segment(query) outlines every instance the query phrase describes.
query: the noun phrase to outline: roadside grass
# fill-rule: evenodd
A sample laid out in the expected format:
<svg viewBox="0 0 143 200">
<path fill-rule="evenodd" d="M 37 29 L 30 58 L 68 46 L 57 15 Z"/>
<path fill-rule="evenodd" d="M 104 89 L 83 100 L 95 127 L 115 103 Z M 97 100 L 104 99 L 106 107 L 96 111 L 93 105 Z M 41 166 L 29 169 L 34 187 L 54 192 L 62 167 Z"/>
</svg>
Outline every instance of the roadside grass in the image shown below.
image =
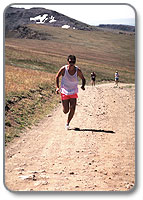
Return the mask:
<svg viewBox="0 0 143 200">
<path fill-rule="evenodd" d="M 5 80 L 6 78 L 5 87 L 5 139 L 6 143 L 11 141 L 15 137 L 19 137 L 19 133 L 27 127 L 31 127 L 32 125 L 37 123 L 43 116 L 48 114 L 54 107 L 59 101 L 59 97 L 55 93 L 55 88 L 54 84 L 55 76 L 52 74 L 46 72 L 42 72 L 34 70 L 19 68 L 11 66 L 6 66 L 5 73 Z"/>
<path fill-rule="evenodd" d="M 27 25 L 32 29 L 37 30 L 44 33 L 44 37 L 47 33 L 47 40 L 22 39 L 14 38 L 6 38 L 5 43 L 5 122 L 5 128 L 6 142 L 10 141 L 15 137 L 19 137 L 20 132 L 27 127 L 31 127 L 31 125 L 35 123 L 52 110 L 59 100 L 59 96 L 55 95 L 55 76 L 60 67 L 66 64 L 67 57 L 70 53 L 76 55 L 77 59 L 77 64 L 81 69 L 87 81 L 87 85 L 90 84 L 90 76 L 91 72 L 95 71 L 97 76 L 96 79 L 97 82 L 114 81 L 114 74 L 117 69 L 119 72 L 120 78 L 120 82 L 129 83 L 135 83 L 135 39 L 134 35 L 122 35 L 109 32 L 97 31 L 64 30 L 60 28 L 38 25 Z"/>
<path fill-rule="evenodd" d="M 45 87 L 45 90 L 39 90 L 44 94 L 41 94 L 37 91 L 33 93 L 31 91 L 27 94 L 22 94 L 18 93 L 14 95 L 10 98 L 6 100 L 5 122 L 5 141 L 6 143 L 11 141 L 14 137 L 19 137 L 21 132 L 27 128 L 31 128 L 32 125 L 36 125 L 43 117 L 44 116 L 49 114 L 58 102 L 58 97 L 49 91 L 47 92 Z"/>
</svg>

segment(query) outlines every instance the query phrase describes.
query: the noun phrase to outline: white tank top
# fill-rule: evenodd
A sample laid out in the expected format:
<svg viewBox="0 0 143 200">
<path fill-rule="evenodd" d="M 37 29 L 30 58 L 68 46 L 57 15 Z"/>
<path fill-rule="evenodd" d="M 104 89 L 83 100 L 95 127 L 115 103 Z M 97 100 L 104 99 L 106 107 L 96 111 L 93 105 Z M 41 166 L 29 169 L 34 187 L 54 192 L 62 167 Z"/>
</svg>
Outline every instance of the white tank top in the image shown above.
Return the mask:
<svg viewBox="0 0 143 200">
<path fill-rule="evenodd" d="M 67 95 L 71 95 L 77 93 L 78 93 L 78 81 L 77 72 L 78 68 L 79 67 L 75 66 L 76 67 L 76 71 L 74 75 L 70 75 L 68 71 L 68 65 L 65 65 L 65 72 L 63 78 L 62 76 L 61 85 L 61 93 Z"/>
</svg>

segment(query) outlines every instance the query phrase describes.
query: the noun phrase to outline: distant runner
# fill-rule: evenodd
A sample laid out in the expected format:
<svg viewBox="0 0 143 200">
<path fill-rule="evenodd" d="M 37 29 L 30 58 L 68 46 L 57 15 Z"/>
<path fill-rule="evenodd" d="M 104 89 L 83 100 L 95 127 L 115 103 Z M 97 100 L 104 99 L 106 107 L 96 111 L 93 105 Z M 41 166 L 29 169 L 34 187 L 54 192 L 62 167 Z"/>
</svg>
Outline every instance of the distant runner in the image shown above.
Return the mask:
<svg viewBox="0 0 143 200">
<path fill-rule="evenodd" d="M 66 115 L 69 111 L 67 122 L 65 127 L 68 131 L 69 127 L 69 124 L 74 115 L 76 106 L 77 99 L 78 97 L 77 92 L 78 94 L 78 76 L 81 78 L 82 82 L 82 84 L 81 89 L 85 90 L 85 85 L 86 81 L 80 69 L 76 66 L 75 65 L 76 61 L 76 57 L 73 55 L 69 55 L 67 60 L 69 64 L 62 67 L 61 67 L 56 76 L 56 84 L 57 90 L 56 88 L 57 95 L 60 91 L 61 95 L 62 103 L 63 107 L 63 111 Z M 59 88 L 59 77 L 62 76 L 61 84 L 61 88 Z"/>
<path fill-rule="evenodd" d="M 115 85 L 118 86 L 119 76 L 119 74 L 117 70 L 115 73 Z"/>
<path fill-rule="evenodd" d="M 95 72 L 92 72 L 91 75 L 91 82 L 92 86 L 95 86 L 96 75 Z"/>
</svg>

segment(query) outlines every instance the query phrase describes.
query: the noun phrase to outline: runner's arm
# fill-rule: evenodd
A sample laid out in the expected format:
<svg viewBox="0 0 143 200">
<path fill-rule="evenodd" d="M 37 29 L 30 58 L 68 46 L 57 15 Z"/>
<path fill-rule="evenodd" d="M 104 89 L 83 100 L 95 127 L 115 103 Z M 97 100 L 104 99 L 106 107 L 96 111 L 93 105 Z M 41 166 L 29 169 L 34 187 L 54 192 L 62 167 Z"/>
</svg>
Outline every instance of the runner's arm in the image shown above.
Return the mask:
<svg viewBox="0 0 143 200">
<path fill-rule="evenodd" d="M 57 74 L 56 77 L 56 90 L 57 94 L 58 94 L 60 90 L 59 87 L 59 79 L 61 75 L 64 75 L 65 68 L 63 67 L 61 68 L 60 69 Z"/>
<path fill-rule="evenodd" d="M 78 75 L 81 79 L 82 80 L 82 84 L 81 89 L 85 90 L 86 79 L 84 77 L 82 72 L 78 67 Z"/>
</svg>

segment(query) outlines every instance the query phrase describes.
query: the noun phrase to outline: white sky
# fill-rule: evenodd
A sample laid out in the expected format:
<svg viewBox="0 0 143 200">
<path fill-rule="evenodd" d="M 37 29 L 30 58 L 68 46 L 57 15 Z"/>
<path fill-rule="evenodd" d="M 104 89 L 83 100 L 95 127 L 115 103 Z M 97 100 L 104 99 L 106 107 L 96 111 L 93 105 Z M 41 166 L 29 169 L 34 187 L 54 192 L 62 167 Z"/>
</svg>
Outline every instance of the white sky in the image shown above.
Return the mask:
<svg viewBox="0 0 143 200">
<path fill-rule="evenodd" d="M 61 13 L 80 21 L 92 25 L 107 24 L 120 24 L 135 25 L 135 13 L 133 8 L 128 5 L 41 5 L 32 4 L 34 5 L 16 5 L 16 4 L 12 6 L 15 7 L 21 7 L 25 8 L 38 7 L 43 7 L 49 9 L 54 10 Z"/>
</svg>

